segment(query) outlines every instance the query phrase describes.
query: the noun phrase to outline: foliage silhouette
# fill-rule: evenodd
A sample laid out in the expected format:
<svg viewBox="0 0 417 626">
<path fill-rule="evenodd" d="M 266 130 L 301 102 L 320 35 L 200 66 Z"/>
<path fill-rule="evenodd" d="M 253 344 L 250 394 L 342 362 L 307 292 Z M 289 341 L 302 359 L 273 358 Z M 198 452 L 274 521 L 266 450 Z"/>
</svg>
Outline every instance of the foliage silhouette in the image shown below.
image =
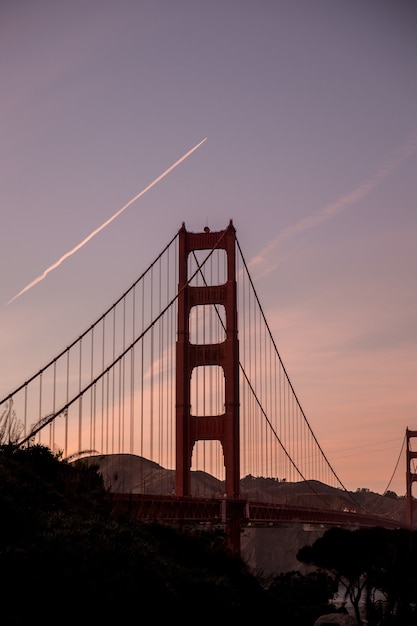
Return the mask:
<svg viewBox="0 0 417 626">
<path fill-rule="evenodd" d="M 240 617 L 261 614 L 265 607 L 265 592 L 258 580 L 250 574 L 243 561 L 228 553 L 224 547 L 224 537 L 218 533 L 182 531 L 166 526 L 113 519 L 111 513 L 111 496 L 104 488 L 102 478 L 93 467 L 82 463 L 68 464 L 42 445 L 21 449 L 8 445 L 0 447 L 0 543 L 0 568 L 3 600 L 2 617 L 9 624 L 22 624 L 33 618 L 36 607 L 42 606 L 43 622 L 67 624 L 82 620 L 121 621 L 130 619 L 135 612 L 151 611 L 154 618 L 163 619 L 192 610 L 214 617 L 219 614 Z"/>
<path fill-rule="evenodd" d="M 336 582 L 346 588 L 346 595 L 354 609 L 357 622 L 362 623 L 363 616 L 370 625 L 383 623 L 382 619 L 393 624 L 417 624 L 417 574 L 415 570 L 417 555 L 417 532 L 405 529 L 390 530 L 378 527 L 353 530 L 334 528 L 327 531 L 310 546 L 303 547 L 297 554 L 297 558 L 303 563 L 315 566 L 330 573 Z M 365 615 L 361 616 L 361 603 L 363 603 Z"/>
<path fill-rule="evenodd" d="M 268 581 L 253 575 L 243 560 L 227 551 L 224 532 L 220 529 L 181 529 L 155 523 L 142 523 L 128 519 L 116 518 L 112 509 L 112 500 L 96 467 L 78 460 L 70 464 L 44 446 L 32 445 L 22 449 L 10 444 L 0 446 L 0 572 L 2 583 L 2 620 L 10 626 L 20 626 L 39 617 L 45 626 L 59 623 L 64 626 L 93 621 L 106 624 L 127 622 L 147 614 L 156 622 L 171 619 L 198 619 L 203 622 L 237 620 L 246 623 L 274 618 L 280 623 L 310 626 L 312 617 L 330 609 L 325 602 L 330 596 L 329 578 L 316 574 L 305 577 L 295 573 Z"/>
<path fill-rule="evenodd" d="M 338 589 L 333 577 L 323 572 L 315 571 L 303 576 L 299 571 L 292 571 L 274 577 L 268 589 L 269 596 L 276 612 L 282 622 L 294 626 L 312 625 L 320 615 L 336 611 L 336 607 L 332 602 Z"/>
</svg>

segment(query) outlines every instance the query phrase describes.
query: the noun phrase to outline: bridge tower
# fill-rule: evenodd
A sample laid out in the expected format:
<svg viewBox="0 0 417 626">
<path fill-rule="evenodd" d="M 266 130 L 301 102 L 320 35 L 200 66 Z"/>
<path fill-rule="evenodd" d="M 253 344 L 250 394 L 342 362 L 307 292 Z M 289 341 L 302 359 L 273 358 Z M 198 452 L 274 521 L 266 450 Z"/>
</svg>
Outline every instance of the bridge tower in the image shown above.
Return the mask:
<svg viewBox="0 0 417 626">
<path fill-rule="evenodd" d="M 412 489 L 413 482 L 417 481 L 417 473 L 411 471 L 411 460 L 417 458 L 417 452 L 413 452 L 410 448 L 410 439 L 417 437 L 417 431 L 412 431 L 407 428 L 406 431 L 406 503 L 406 521 L 411 527 L 413 524 L 413 515 L 415 510 L 417 510 L 417 501 L 413 498 Z"/>
<path fill-rule="evenodd" d="M 190 496 L 192 455 L 194 444 L 199 440 L 217 440 L 221 443 L 225 468 L 225 487 L 226 499 L 235 501 L 239 498 L 240 486 L 239 422 L 239 358 L 237 312 L 236 259 L 236 232 L 231 220 L 225 231 L 211 232 L 207 226 L 203 232 L 197 233 L 188 232 L 183 224 L 179 232 L 179 260 L 178 315 L 176 353 L 176 496 Z M 196 416 L 191 414 L 191 378 L 194 367 L 216 365 L 222 368 L 224 376 L 224 414 L 211 416 Z M 190 340 L 190 314 L 193 307 L 198 305 L 223 305 L 225 314 L 225 340 L 219 343 L 205 344 L 193 344 Z M 208 255 L 212 249 L 225 251 L 227 259 L 227 274 L 225 283 L 217 285 L 190 286 L 193 276 L 188 276 L 188 259 L 191 252 L 198 250 L 207 250 Z M 231 544 L 239 551 L 240 539 L 240 529 L 229 525 L 228 532 L 232 534 Z"/>
</svg>

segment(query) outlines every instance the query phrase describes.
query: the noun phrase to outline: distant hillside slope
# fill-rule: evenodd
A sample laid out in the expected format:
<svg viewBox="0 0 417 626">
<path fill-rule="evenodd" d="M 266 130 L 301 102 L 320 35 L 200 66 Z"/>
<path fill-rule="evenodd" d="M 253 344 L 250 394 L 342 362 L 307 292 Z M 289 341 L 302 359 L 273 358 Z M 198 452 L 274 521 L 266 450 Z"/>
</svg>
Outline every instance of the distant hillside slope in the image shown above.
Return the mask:
<svg viewBox="0 0 417 626">
<path fill-rule="evenodd" d="M 386 496 L 365 490 L 354 492 L 347 492 L 329 486 L 317 481 L 283 482 L 270 478 L 247 476 L 241 480 L 241 496 L 247 500 L 267 502 L 312 508 L 322 508 L 327 505 L 332 509 L 362 512 L 366 511 L 379 516 L 388 516 L 401 522 L 406 522 L 406 502 L 404 497 L 397 497 L 392 493 Z M 166 469 L 154 462 L 139 456 L 127 454 L 107 454 L 85 457 L 81 460 L 98 465 L 106 487 L 117 493 L 137 493 L 171 495 L 175 493 L 175 471 Z M 218 498 L 224 496 L 224 482 L 203 471 L 192 471 L 191 476 L 191 494 L 197 496 L 211 498 Z"/>
</svg>

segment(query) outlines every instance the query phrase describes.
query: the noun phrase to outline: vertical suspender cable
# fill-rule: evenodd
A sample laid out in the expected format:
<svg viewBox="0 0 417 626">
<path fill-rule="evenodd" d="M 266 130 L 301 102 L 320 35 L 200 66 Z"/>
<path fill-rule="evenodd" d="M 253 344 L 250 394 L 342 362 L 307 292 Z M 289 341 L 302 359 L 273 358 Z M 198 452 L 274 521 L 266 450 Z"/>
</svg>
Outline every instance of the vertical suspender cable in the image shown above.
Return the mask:
<svg viewBox="0 0 417 626">
<path fill-rule="evenodd" d="M 105 381 L 104 376 L 101 382 L 101 449 L 103 453 L 106 451 L 107 453 L 107 449 L 105 450 Z M 101 368 L 104 372 L 105 362 L 105 317 L 103 317 L 102 326 L 102 366 Z"/>
<path fill-rule="evenodd" d="M 78 373 L 79 391 L 80 398 L 79 403 L 78 430 L 78 449 L 80 452 L 83 448 L 82 447 L 82 397 L 81 393 L 82 387 L 82 340 L 80 337 L 79 344 L 79 371 Z"/>
<path fill-rule="evenodd" d="M 69 363 L 70 355 L 69 350 L 67 350 L 66 355 L 67 355 L 66 364 L 66 401 L 68 404 L 69 398 Z M 65 436 L 64 453 L 66 457 L 68 453 L 68 411 L 65 417 Z"/>
<path fill-rule="evenodd" d="M 130 351 L 130 357 L 131 361 L 130 364 L 130 417 L 129 440 L 129 448 L 130 454 L 134 454 L 135 428 L 134 416 L 135 414 L 135 349 L 133 346 Z M 132 293 L 132 341 L 135 337 L 136 307 L 136 284 Z"/>
<path fill-rule="evenodd" d="M 94 450 L 95 446 L 95 419 L 94 402 L 95 386 L 90 394 L 90 425 L 89 442 L 89 446 L 90 450 Z M 91 340 L 90 349 L 91 353 L 90 358 L 90 382 L 94 380 L 94 326 L 91 330 Z"/>
</svg>

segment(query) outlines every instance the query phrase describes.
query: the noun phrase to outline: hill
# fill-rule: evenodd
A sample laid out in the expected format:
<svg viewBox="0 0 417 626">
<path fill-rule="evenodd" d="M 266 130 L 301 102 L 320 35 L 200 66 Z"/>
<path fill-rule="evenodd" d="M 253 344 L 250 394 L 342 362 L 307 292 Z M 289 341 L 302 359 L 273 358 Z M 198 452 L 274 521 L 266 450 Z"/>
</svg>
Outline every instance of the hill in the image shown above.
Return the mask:
<svg viewBox="0 0 417 626">
<path fill-rule="evenodd" d="M 307 481 L 293 482 L 279 481 L 271 478 L 248 476 L 241 479 L 241 496 L 246 500 L 268 502 L 292 506 L 312 508 L 322 508 L 327 506 L 334 510 L 347 510 L 362 513 L 370 513 L 380 516 L 387 516 L 400 522 L 406 522 L 406 502 L 404 497 L 399 497 L 391 492 L 384 496 L 364 489 L 353 492 L 346 491 L 332 487 L 318 481 Z M 127 454 L 107 454 L 85 457 L 81 460 L 97 465 L 107 488 L 116 493 L 136 493 L 170 495 L 175 494 L 175 471 L 167 469 L 156 463 L 140 456 Z M 197 496 L 211 498 L 221 498 L 225 491 L 224 482 L 203 471 L 192 471 L 191 476 L 191 494 Z"/>
</svg>

